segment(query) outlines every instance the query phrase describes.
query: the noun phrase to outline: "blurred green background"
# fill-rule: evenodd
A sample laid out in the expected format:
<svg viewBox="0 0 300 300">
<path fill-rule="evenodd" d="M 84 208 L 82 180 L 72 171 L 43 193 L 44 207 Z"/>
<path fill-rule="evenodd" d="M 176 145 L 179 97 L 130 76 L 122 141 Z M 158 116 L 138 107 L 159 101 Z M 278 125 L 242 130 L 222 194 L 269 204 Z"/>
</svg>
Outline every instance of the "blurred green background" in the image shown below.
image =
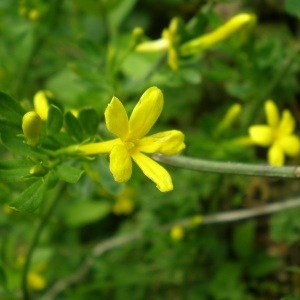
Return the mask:
<svg viewBox="0 0 300 300">
<path fill-rule="evenodd" d="M 0 5 L 0 90 L 12 96 L 27 110 L 32 109 L 34 94 L 40 90 L 50 90 L 54 96 L 53 101 L 65 111 L 90 107 L 95 108 L 100 121 L 99 130 L 103 132 L 104 120 L 103 113 L 112 96 L 118 96 L 130 112 L 146 88 L 155 85 L 163 91 L 165 101 L 163 113 L 154 128 L 155 132 L 174 128 L 183 131 L 186 137 L 185 155 L 213 160 L 266 164 L 266 149 L 245 145 L 236 141 L 248 136 L 248 126 L 265 122 L 263 106 L 266 99 L 274 99 L 280 110 L 287 108 L 292 112 L 298 125 L 300 121 L 299 83 L 300 73 L 300 6 L 298 0 L 235 1 L 165 0 L 1 0 Z M 60 194 L 60 200 L 47 225 L 34 252 L 28 280 L 32 299 L 164 299 L 215 300 L 300 299 L 299 208 L 253 219 L 219 224 L 199 225 L 192 223 L 175 236 L 160 226 L 198 215 L 207 215 L 237 209 L 248 208 L 299 196 L 299 184 L 294 181 L 199 173 L 168 167 L 174 183 L 174 191 L 162 194 L 136 167 L 130 181 L 122 186 L 112 181 L 105 156 L 92 161 L 77 183 L 65 185 Z M 22 299 L 21 276 L 31 240 L 43 214 L 49 205 L 53 190 L 47 192 L 41 208 L 35 213 L 16 212 L 9 208 L 9 203 L 28 186 L 28 182 L 4 182 L 0 182 L 0 299 Z M 250 32 L 240 32 L 196 55 L 180 59 L 178 72 L 171 70 L 162 53 L 138 53 L 130 50 L 133 28 L 142 27 L 148 39 L 159 39 L 163 29 L 168 27 L 172 18 L 180 17 L 185 24 L 196 20 L 200 25 L 196 36 L 213 30 L 235 15 L 244 12 L 257 15 L 257 25 Z M 241 104 L 242 112 L 225 128 L 217 129 L 229 108 L 236 103 Z M 10 154 L 3 142 L 0 146 L 0 155 L 2 162 L 21 153 Z M 297 165 L 299 158 L 288 159 L 287 164 Z"/>
</svg>

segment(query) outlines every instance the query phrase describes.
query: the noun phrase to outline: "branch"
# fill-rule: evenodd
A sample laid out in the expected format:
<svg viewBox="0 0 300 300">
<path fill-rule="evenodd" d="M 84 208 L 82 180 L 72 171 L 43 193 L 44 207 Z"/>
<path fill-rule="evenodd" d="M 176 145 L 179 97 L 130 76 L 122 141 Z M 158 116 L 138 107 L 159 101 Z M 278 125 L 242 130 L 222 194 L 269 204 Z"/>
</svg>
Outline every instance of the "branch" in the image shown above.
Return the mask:
<svg viewBox="0 0 300 300">
<path fill-rule="evenodd" d="M 118 247 L 123 246 L 132 242 L 144 238 L 142 232 L 138 231 L 105 240 L 95 245 L 91 250 L 90 254 L 79 267 L 75 273 L 53 285 L 41 299 L 46 300 L 56 299 L 56 296 L 65 290 L 70 286 L 78 282 L 84 278 L 93 265 L 93 261 L 108 251 Z M 255 208 L 236 210 L 232 211 L 203 216 L 199 215 L 201 222 L 200 224 L 208 224 L 228 222 L 238 221 L 289 209 L 300 206 L 300 198 L 296 198 L 280 202 L 263 205 Z M 192 226 L 195 215 L 187 218 L 166 224 L 157 229 L 161 231 L 169 231 L 174 226 L 178 225 L 184 227 Z"/>
<path fill-rule="evenodd" d="M 229 174 L 251 176 L 257 176 L 279 178 L 287 178 L 296 179 L 300 178 L 300 166 L 294 166 L 290 167 L 288 166 L 278 167 L 266 165 L 247 164 L 243 163 L 222 162 L 205 160 L 183 156 L 167 156 L 159 154 L 156 154 L 152 156 L 156 161 L 167 164 L 173 166 L 196 171 L 203 172 L 214 173 Z"/>
</svg>

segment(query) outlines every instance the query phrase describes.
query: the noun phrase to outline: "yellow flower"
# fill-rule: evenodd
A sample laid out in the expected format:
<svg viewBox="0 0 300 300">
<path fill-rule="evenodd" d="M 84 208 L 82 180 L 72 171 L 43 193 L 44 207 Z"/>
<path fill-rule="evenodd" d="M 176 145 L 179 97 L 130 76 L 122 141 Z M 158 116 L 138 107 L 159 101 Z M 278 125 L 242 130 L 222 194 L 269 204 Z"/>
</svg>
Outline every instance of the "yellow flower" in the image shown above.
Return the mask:
<svg viewBox="0 0 300 300">
<path fill-rule="evenodd" d="M 137 45 L 136 50 L 138 52 L 168 52 L 168 63 L 170 67 L 174 70 L 178 70 L 178 57 L 176 47 L 179 38 L 177 33 L 178 29 L 178 21 L 180 21 L 176 18 L 173 18 L 170 23 L 169 27 L 164 29 L 162 33 L 162 37 L 159 39 L 152 41 L 148 41 L 141 43 Z"/>
<path fill-rule="evenodd" d="M 175 226 L 173 226 L 170 232 L 170 234 L 171 238 L 175 241 L 179 241 L 183 239 L 184 235 L 184 231 L 182 227 L 177 225 Z"/>
<path fill-rule="evenodd" d="M 260 146 L 269 147 L 268 154 L 268 160 L 270 165 L 276 166 L 280 166 L 284 165 L 285 155 L 292 157 L 298 156 L 300 149 L 300 142 L 298 137 L 293 133 L 295 128 L 295 121 L 289 110 L 284 110 L 280 120 L 278 109 L 276 105 L 272 100 L 268 100 L 265 104 L 265 111 L 268 125 L 254 125 L 249 128 L 249 133 L 252 140 L 255 144 Z"/>
<path fill-rule="evenodd" d="M 237 32 L 248 27 L 253 26 L 256 22 L 256 17 L 252 14 L 242 13 L 233 17 L 223 25 L 211 32 L 191 40 L 183 44 L 180 48 L 180 55 L 186 56 L 194 54 L 204 50 L 215 44 L 228 38 Z"/>
<path fill-rule="evenodd" d="M 114 177 L 117 182 L 125 182 L 130 179 L 132 172 L 132 158 L 147 177 L 157 184 L 157 188 L 163 192 L 169 191 L 173 189 L 173 185 L 170 175 L 163 167 L 147 156 L 143 153 L 159 153 L 167 155 L 173 155 L 178 153 L 185 148 L 184 139 L 184 134 L 180 131 L 174 130 L 166 131 L 148 136 L 144 136 L 149 132 L 161 113 L 164 101 L 162 92 L 157 87 L 152 87 L 146 90 L 135 107 L 129 119 L 123 105 L 118 98 L 113 97 L 105 112 L 105 117 L 107 129 L 112 133 L 117 136 L 117 138 L 106 142 L 94 143 L 79 146 L 78 149 L 82 154 L 87 155 L 106 153 L 110 153 L 110 169 Z"/>
</svg>

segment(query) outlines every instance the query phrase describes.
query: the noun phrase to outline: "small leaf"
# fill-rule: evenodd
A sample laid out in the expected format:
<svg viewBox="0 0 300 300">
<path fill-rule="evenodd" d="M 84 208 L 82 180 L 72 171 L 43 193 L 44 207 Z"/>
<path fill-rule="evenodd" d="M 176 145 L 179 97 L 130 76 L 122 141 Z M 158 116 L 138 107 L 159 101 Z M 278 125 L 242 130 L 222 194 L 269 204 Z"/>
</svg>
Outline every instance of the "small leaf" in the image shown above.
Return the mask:
<svg viewBox="0 0 300 300">
<path fill-rule="evenodd" d="M 53 105 L 50 105 L 48 112 L 48 116 L 46 125 L 47 135 L 50 136 L 51 136 L 59 132 L 61 129 L 63 125 L 63 115 L 60 109 L 56 106 L 52 104 Z"/>
<path fill-rule="evenodd" d="M 22 181 L 26 180 L 25 176 L 29 176 L 30 167 L 31 169 L 32 165 L 33 164 L 28 161 L 24 160 L 9 160 L 7 161 L 0 161 L 0 182 L 15 182 Z"/>
<path fill-rule="evenodd" d="M 18 136 L 22 133 L 22 131 L 21 127 L 19 128 L 11 126 L 4 122 L 3 123 L 0 119 L 0 128 L 1 140 L 5 147 L 9 149 L 12 153 L 15 153 L 23 155 L 32 155 L 33 151 L 31 147 L 26 144 L 22 138 Z"/>
<path fill-rule="evenodd" d="M 101 219 L 110 213 L 111 209 L 111 205 L 106 202 L 101 202 L 82 200 L 83 201 L 78 201 L 72 204 L 66 212 L 65 219 L 66 223 L 70 226 L 76 227 L 85 225 L 96 221 Z"/>
<path fill-rule="evenodd" d="M 69 165 L 60 165 L 56 168 L 57 172 L 57 173 L 60 179 L 69 183 L 76 183 L 80 178 L 84 171 L 80 169 L 73 167 Z"/>
<path fill-rule="evenodd" d="M 78 118 L 83 128 L 88 135 L 94 135 L 96 134 L 100 119 L 96 111 L 92 108 L 85 108 L 79 112 L 79 114 Z"/>
<path fill-rule="evenodd" d="M 17 197 L 10 205 L 10 207 L 19 211 L 25 212 L 32 213 L 39 207 L 43 199 L 47 186 L 48 176 L 44 177 L 46 178 L 42 178 L 36 181 L 32 184 L 24 191 L 19 195 Z"/>
<path fill-rule="evenodd" d="M 82 141 L 84 138 L 84 134 L 83 129 L 77 118 L 70 112 L 67 112 L 65 115 L 65 122 L 67 127 L 67 131 L 78 141 Z"/>
<path fill-rule="evenodd" d="M 21 105 L 8 95 L 2 92 L 0 92 L 0 117 L 7 120 L 12 124 L 21 124 L 22 120 L 22 116 L 27 112 L 21 107 Z"/>
<path fill-rule="evenodd" d="M 95 162 L 94 165 L 97 170 L 98 171 L 101 182 L 105 190 L 114 195 L 117 195 L 121 193 L 125 186 L 124 184 L 119 183 L 115 181 L 109 167 L 108 161 L 103 157 L 99 157 Z"/>
</svg>

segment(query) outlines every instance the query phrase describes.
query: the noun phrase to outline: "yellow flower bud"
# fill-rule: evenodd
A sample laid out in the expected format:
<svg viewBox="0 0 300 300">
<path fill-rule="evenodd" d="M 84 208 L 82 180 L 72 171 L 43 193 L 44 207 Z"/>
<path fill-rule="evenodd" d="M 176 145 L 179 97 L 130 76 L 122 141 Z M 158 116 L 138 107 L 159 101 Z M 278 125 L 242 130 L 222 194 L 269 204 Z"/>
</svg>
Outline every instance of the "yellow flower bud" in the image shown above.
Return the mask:
<svg viewBox="0 0 300 300">
<path fill-rule="evenodd" d="M 28 18 L 33 21 L 35 21 L 39 19 L 40 17 L 40 13 L 37 9 L 33 9 L 29 11 Z"/>
<path fill-rule="evenodd" d="M 49 103 L 48 98 L 52 98 L 53 96 L 53 95 L 50 91 L 44 90 L 40 90 L 42 91 L 38 91 L 34 96 L 34 101 L 33 99 L 34 104 L 34 108 L 37 113 L 43 121 L 46 121 L 48 117 Z"/>
<path fill-rule="evenodd" d="M 170 234 L 171 238 L 175 241 L 179 241 L 183 239 L 184 235 L 184 231 L 182 227 L 177 225 L 175 226 L 173 226 L 170 232 Z"/>
<path fill-rule="evenodd" d="M 34 166 L 29 170 L 30 175 L 35 176 L 42 176 L 46 174 L 47 172 L 46 168 L 39 164 Z"/>
<path fill-rule="evenodd" d="M 223 25 L 211 32 L 203 35 L 197 38 L 191 40 L 185 43 L 180 47 L 180 51 L 183 56 L 188 55 L 194 54 L 228 38 L 233 35 L 237 32 L 247 27 L 253 26 L 256 22 L 256 16 L 251 14 L 242 13 L 235 16 L 228 21 Z"/>
<path fill-rule="evenodd" d="M 44 278 L 39 274 L 35 272 L 29 272 L 27 277 L 28 285 L 31 289 L 36 290 L 41 290 L 45 288 L 46 286 L 46 282 Z"/>
<path fill-rule="evenodd" d="M 219 133 L 226 129 L 228 129 L 234 122 L 241 112 L 241 105 L 237 103 L 235 103 L 228 109 L 225 115 L 221 121 L 219 125 L 217 130 Z"/>
<path fill-rule="evenodd" d="M 38 143 L 39 137 L 41 133 L 42 129 L 42 121 L 40 117 L 36 112 L 32 111 L 26 113 L 23 117 L 22 124 L 22 129 L 25 136 L 29 145 L 34 146 Z"/>
</svg>

